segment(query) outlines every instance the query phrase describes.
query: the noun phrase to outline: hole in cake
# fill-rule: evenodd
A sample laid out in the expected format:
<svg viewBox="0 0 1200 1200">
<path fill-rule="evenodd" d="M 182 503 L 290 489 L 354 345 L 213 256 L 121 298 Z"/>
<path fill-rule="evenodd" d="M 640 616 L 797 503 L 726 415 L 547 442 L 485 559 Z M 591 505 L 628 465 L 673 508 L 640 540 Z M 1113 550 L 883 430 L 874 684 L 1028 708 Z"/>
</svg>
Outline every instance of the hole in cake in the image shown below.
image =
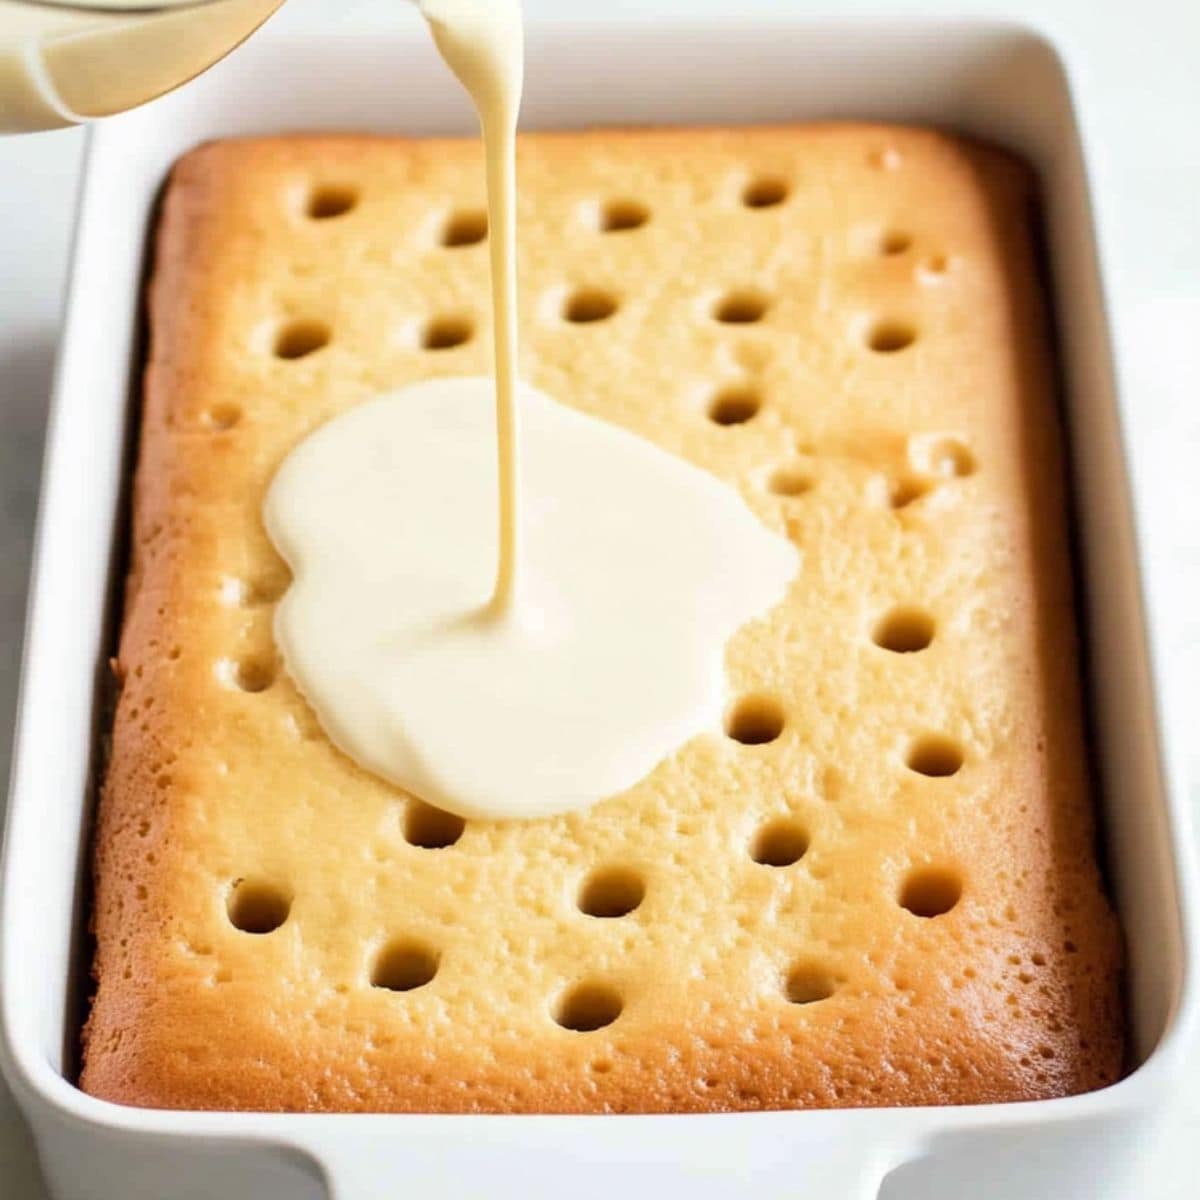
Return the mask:
<svg viewBox="0 0 1200 1200">
<path fill-rule="evenodd" d="M 406 841 L 413 846 L 428 849 L 439 849 L 453 846 L 461 837 L 465 828 L 465 821 L 461 816 L 439 809 L 414 798 L 407 801 L 403 830 Z"/>
<path fill-rule="evenodd" d="M 617 310 L 618 305 L 615 296 L 605 290 L 592 288 L 576 290 L 568 296 L 563 306 L 562 315 L 568 322 L 579 324 L 593 323 L 611 317 Z"/>
<path fill-rule="evenodd" d="M 785 720 L 782 707 L 774 698 L 761 695 L 750 695 L 739 700 L 728 715 L 726 722 L 726 733 L 732 739 L 744 745 L 759 745 L 769 743 L 777 739 L 783 730 Z"/>
<path fill-rule="evenodd" d="M 759 412 L 761 405 L 761 397 L 757 389 L 749 385 L 732 385 L 719 390 L 711 401 L 708 408 L 708 418 L 716 424 L 723 426 L 739 425 L 751 420 Z"/>
<path fill-rule="evenodd" d="M 750 853 L 752 860 L 759 864 L 774 867 L 787 867 L 800 860 L 808 850 L 809 840 L 806 830 L 794 819 L 785 817 L 771 820 L 758 829 L 751 842 Z"/>
<path fill-rule="evenodd" d="M 439 964 L 439 956 L 423 943 L 408 939 L 390 942 L 376 955 L 371 974 L 372 987 L 401 992 L 412 991 L 429 983 L 436 975 Z"/>
<path fill-rule="evenodd" d="M 944 275 L 949 269 L 949 259 L 947 255 L 938 253 L 931 255 L 922 261 L 919 266 L 920 274 L 927 277 L 935 278 Z"/>
<path fill-rule="evenodd" d="M 627 231 L 642 227 L 649 219 L 650 213 L 648 207 L 639 201 L 628 199 L 616 199 L 605 202 L 601 207 L 599 215 L 599 229 L 606 233 Z"/>
<path fill-rule="evenodd" d="M 554 1010 L 554 1019 L 563 1028 L 579 1032 L 595 1031 L 612 1024 L 620 1015 L 624 1006 L 619 993 L 609 985 L 597 982 L 585 982 L 570 989 L 559 1001 Z"/>
<path fill-rule="evenodd" d="M 776 206 L 785 201 L 790 191 L 787 182 L 779 176 L 765 176 L 754 179 L 747 184 L 742 193 L 742 204 L 749 208 L 758 209 Z"/>
<path fill-rule="evenodd" d="M 220 599 L 224 605 L 250 607 L 275 603 L 286 591 L 290 583 L 290 574 L 284 566 L 277 570 L 249 580 L 231 576 L 223 577 L 220 587 Z"/>
<path fill-rule="evenodd" d="M 935 443 L 929 452 L 930 467 L 937 474 L 947 477 L 965 477 L 973 474 L 976 469 L 976 461 L 968 447 L 956 438 L 944 438 Z"/>
<path fill-rule="evenodd" d="M 915 327 L 909 322 L 897 319 L 884 319 L 874 323 L 868 330 L 867 345 L 875 353 L 894 353 L 904 350 L 915 342 L 917 335 Z"/>
<path fill-rule="evenodd" d="M 792 466 L 785 466 L 776 469 L 769 477 L 767 484 L 769 490 L 776 495 L 787 497 L 792 497 L 804 494 L 812 488 L 813 482 L 811 476 L 803 468 Z"/>
<path fill-rule="evenodd" d="M 892 609 L 879 620 L 872 631 L 872 640 L 881 648 L 897 653 L 909 653 L 921 651 L 928 647 L 934 638 L 935 623 L 931 615 L 916 607 L 904 606 Z"/>
<path fill-rule="evenodd" d="M 889 497 L 892 508 L 899 510 L 907 507 L 929 493 L 931 489 L 928 483 L 916 477 L 903 477 L 892 481 L 889 487 Z"/>
<path fill-rule="evenodd" d="M 270 933 L 284 924 L 290 913 L 292 898 L 285 890 L 274 884 L 260 880 L 242 879 L 234 884 L 227 899 L 227 911 L 230 922 L 242 932 L 259 935 Z"/>
<path fill-rule="evenodd" d="M 590 916 L 602 918 L 618 918 L 633 912 L 642 903 L 645 893 L 645 883 L 637 871 L 622 867 L 600 868 L 586 879 L 578 897 L 578 906 L 581 911 Z"/>
<path fill-rule="evenodd" d="M 835 984 L 829 974 L 817 965 L 810 963 L 799 963 L 790 970 L 785 981 L 784 992 L 788 1001 L 795 1004 L 806 1004 L 818 1002 L 829 998 L 834 994 Z"/>
<path fill-rule="evenodd" d="M 278 568 L 264 573 L 248 582 L 247 589 L 246 602 L 253 605 L 260 604 L 270 604 L 278 601 L 287 591 L 291 582 L 291 574 L 284 564 L 280 564 Z"/>
<path fill-rule="evenodd" d="M 911 771 L 930 777 L 951 777 L 960 770 L 964 762 L 962 750 L 954 740 L 944 736 L 931 734 L 920 737 L 911 746 L 906 757 L 906 764 Z"/>
<path fill-rule="evenodd" d="M 218 403 L 209 408 L 205 414 L 205 421 L 208 426 L 215 431 L 225 431 L 236 425 L 242 417 L 242 410 L 238 405 L 230 403 Z"/>
<path fill-rule="evenodd" d="M 424 327 L 421 334 L 421 348 L 428 350 L 440 350 L 453 348 L 468 342 L 473 334 L 473 322 L 463 315 L 448 315 L 431 319 Z"/>
<path fill-rule="evenodd" d="M 763 318 L 768 306 L 766 298 L 761 292 L 749 289 L 732 291 L 719 299 L 713 307 L 712 315 L 718 322 L 733 324 L 745 324 L 757 322 Z"/>
<path fill-rule="evenodd" d="M 275 664 L 270 659 L 252 657 L 229 662 L 224 672 L 232 684 L 241 691 L 252 694 L 262 692 L 271 686 L 275 677 Z"/>
<path fill-rule="evenodd" d="M 313 188 L 309 195 L 306 210 L 308 216 L 313 219 L 328 219 L 342 215 L 350 211 L 357 205 L 359 198 L 358 190 L 352 186 L 341 184 L 324 184 Z"/>
<path fill-rule="evenodd" d="M 914 915 L 924 918 L 934 918 L 949 912 L 957 905 L 962 893 L 962 881 L 958 872 L 944 867 L 923 867 L 911 870 L 903 883 L 899 897 L 900 905 Z"/>
<path fill-rule="evenodd" d="M 273 350 L 275 357 L 286 360 L 293 360 L 305 357 L 321 349 L 328 344 L 331 336 L 331 329 L 326 323 L 314 320 L 296 320 L 283 325 L 276 333 Z"/>
<path fill-rule="evenodd" d="M 440 240 L 442 245 L 448 247 L 458 247 L 478 244 L 486 239 L 488 228 L 487 214 L 485 210 L 462 210 L 452 213 L 443 227 Z"/>
<path fill-rule="evenodd" d="M 901 230 L 886 230 L 881 236 L 879 242 L 879 252 L 885 256 L 892 256 L 900 254 L 909 249 L 912 243 L 911 235 Z"/>
</svg>

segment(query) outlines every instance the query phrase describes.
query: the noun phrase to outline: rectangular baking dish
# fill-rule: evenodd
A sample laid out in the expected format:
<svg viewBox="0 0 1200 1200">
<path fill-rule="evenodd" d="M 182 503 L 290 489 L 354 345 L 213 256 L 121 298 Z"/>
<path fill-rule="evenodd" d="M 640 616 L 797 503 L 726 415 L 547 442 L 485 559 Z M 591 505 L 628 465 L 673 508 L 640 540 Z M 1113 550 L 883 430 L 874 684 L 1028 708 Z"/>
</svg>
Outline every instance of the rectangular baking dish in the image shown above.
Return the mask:
<svg viewBox="0 0 1200 1200">
<path fill-rule="evenodd" d="M 286 38 L 263 34 L 201 80 L 155 105 L 105 124 L 92 132 L 48 442 L 0 900 L 0 1050 L 7 1075 L 31 1123 L 51 1190 L 61 1199 L 257 1197 L 261 1200 L 518 1194 L 530 1200 L 575 1195 L 800 1197 L 958 1200 L 968 1186 L 974 1200 L 1124 1197 L 1135 1144 L 1177 1075 L 1196 1012 L 1195 893 L 1184 848 L 1181 790 L 1164 757 L 1165 738 L 1142 603 L 1139 563 L 1081 134 L 1061 51 L 1027 28 L 969 22 L 839 22 L 781 19 L 647 27 L 610 21 L 587 28 L 529 28 L 526 127 L 656 123 L 735 123 L 843 116 L 941 124 L 1002 142 L 1032 160 L 1044 180 L 1044 220 L 1071 446 L 1089 653 L 1092 724 L 1113 887 L 1128 939 L 1132 1051 L 1129 1077 L 1102 1092 L 1060 1100 L 999 1106 L 684 1116 L 521 1117 L 226 1114 L 133 1110 L 89 1098 L 72 1083 L 85 943 L 82 909 L 103 668 L 113 643 L 113 595 L 126 516 L 123 499 L 138 406 L 140 286 L 156 195 L 174 158 L 203 139 L 240 133 L 323 128 L 433 133 L 474 131 L 474 118 L 414 19 L 387 36 Z"/>
</svg>

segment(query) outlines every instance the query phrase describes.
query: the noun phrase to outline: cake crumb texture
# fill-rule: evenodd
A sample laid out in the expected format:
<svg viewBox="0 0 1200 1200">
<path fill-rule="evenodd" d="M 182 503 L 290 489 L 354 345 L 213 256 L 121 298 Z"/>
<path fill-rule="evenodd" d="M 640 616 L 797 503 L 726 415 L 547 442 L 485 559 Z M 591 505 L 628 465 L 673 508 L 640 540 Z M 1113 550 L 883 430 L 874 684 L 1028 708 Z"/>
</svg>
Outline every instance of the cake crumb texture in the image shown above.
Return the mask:
<svg viewBox="0 0 1200 1200">
<path fill-rule="evenodd" d="M 461 822 L 365 773 L 332 747 L 280 664 L 271 634 L 273 607 L 290 582 L 261 525 L 260 504 L 276 467 L 305 434 L 359 402 L 424 377 L 491 372 L 482 153 L 476 141 L 299 135 L 209 143 L 179 161 L 166 187 L 149 290 L 149 346 L 114 728 L 95 835 L 95 996 L 84 1033 L 83 1089 L 126 1104 L 187 1109 L 636 1112 L 989 1102 L 1060 1096 L 1112 1083 L 1123 1065 L 1119 932 L 1099 875 L 1083 729 L 1064 484 L 1045 310 L 1037 282 L 1030 173 L 1003 152 L 925 129 L 836 124 L 707 130 L 602 131 L 523 136 L 518 154 L 522 377 L 565 403 L 625 427 L 722 478 L 798 550 L 802 566 L 784 603 L 729 643 L 727 723 L 687 743 L 635 787 L 584 812 L 523 823 Z"/>
</svg>

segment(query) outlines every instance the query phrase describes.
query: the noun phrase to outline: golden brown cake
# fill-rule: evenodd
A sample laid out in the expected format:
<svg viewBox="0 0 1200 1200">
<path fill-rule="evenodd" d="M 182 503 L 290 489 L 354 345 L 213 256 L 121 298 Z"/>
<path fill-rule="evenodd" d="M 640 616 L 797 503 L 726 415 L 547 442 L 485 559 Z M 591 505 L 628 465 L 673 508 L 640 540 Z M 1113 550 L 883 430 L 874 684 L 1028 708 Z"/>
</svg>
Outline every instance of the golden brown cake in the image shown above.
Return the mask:
<svg viewBox="0 0 1200 1200">
<path fill-rule="evenodd" d="M 522 375 L 566 403 L 622 425 L 729 481 L 768 525 L 794 540 L 803 564 L 786 602 L 730 642 L 728 725 L 692 740 L 628 792 L 572 815 L 523 823 L 459 822 L 365 773 L 332 747 L 280 665 L 272 640 L 272 607 L 289 582 L 259 519 L 264 490 L 285 454 L 313 428 L 363 399 L 430 375 L 486 373 L 491 365 L 481 150 L 476 141 L 288 136 L 205 145 L 178 163 L 165 194 L 149 297 L 150 338 L 115 720 L 95 842 L 95 998 L 84 1034 L 83 1088 L 98 1096 L 146 1106 L 304 1110 L 634 1112 L 984 1102 L 1056 1096 L 1109 1084 L 1121 1071 L 1120 938 L 1098 871 L 1082 719 L 1060 436 L 1031 226 L 1031 176 L 1004 153 L 930 131 L 876 125 L 527 135 L 519 148 Z"/>
</svg>

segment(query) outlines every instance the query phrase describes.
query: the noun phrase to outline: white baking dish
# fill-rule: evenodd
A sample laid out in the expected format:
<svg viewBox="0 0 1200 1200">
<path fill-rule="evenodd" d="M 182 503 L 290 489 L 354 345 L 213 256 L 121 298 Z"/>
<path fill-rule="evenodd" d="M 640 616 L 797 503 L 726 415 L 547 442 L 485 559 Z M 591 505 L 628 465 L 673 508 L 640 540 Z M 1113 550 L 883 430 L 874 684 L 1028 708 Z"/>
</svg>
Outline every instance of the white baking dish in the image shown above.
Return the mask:
<svg viewBox="0 0 1200 1200">
<path fill-rule="evenodd" d="M 98 679 L 112 642 L 111 602 L 124 522 L 122 499 L 139 371 L 138 316 L 145 243 L 157 191 L 172 160 L 199 141 L 219 135 L 301 128 L 360 128 L 422 132 L 472 130 L 472 116 L 415 22 L 385 38 L 280 40 L 267 33 L 182 93 L 102 127 L 92 135 L 67 322 L 50 427 L 3 878 L 0 1011 L 4 1068 L 32 1124 L 52 1191 L 63 1200 L 318 1197 L 521 1195 L 525 1197 L 693 1195 L 875 1197 L 928 1200 L 1123 1197 L 1122 1150 L 1136 1140 L 1181 1067 L 1183 1045 L 1196 1018 L 1194 894 L 1183 851 L 1181 795 L 1164 763 L 1156 690 L 1142 613 L 1139 566 L 1080 136 L 1062 58 L 1045 40 L 1019 28 L 981 24 L 838 23 L 786 20 L 700 25 L 646 33 L 614 21 L 586 30 L 529 29 L 526 125 L 756 121 L 850 115 L 945 124 L 1001 141 L 1026 155 L 1041 171 L 1074 465 L 1089 637 L 1094 734 L 1115 892 L 1129 940 L 1134 1070 L 1118 1086 L 1077 1098 L 1002 1106 L 664 1117 L 305 1116 L 141 1111 L 100 1102 L 79 1092 L 70 1080 L 80 1012 L 81 886 L 95 758 Z"/>
</svg>

